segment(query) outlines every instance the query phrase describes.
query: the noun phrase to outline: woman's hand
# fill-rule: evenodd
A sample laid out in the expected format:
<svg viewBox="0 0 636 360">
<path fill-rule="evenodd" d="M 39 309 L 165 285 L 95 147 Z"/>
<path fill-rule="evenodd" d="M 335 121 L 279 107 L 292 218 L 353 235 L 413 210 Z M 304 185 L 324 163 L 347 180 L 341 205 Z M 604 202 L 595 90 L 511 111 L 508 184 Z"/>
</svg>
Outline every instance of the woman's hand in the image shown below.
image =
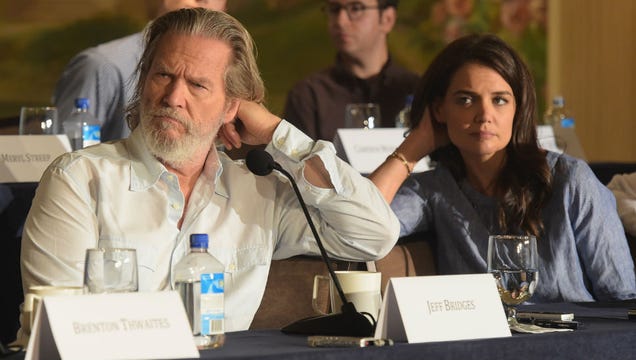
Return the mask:
<svg viewBox="0 0 636 360">
<path fill-rule="evenodd" d="M 412 167 L 420 160 L 431 153 L 438 148 L 450 143 L 445 126 L 439 127 L 433 126 L 433 120 L 428 107 L 424 112 L 423 117 L 416 127 L 411 130 L 408 135 L 396 151 L 403 155 Z"/>
<path fill-rule="evenodd" d="M 422 119 L 416 127 L 412 129 L 408 136 L 396 150 L 397 156 L 391 156 L 369 176 L 371 180 L 378 188 L 387 202 L 390 203 L 402 184 L 408 177 L 416 163 L 439 147 L 449 143 L 445 125 L 438 130 L 433 126 L 429 109 L 426 109 Z"/>
</svg>

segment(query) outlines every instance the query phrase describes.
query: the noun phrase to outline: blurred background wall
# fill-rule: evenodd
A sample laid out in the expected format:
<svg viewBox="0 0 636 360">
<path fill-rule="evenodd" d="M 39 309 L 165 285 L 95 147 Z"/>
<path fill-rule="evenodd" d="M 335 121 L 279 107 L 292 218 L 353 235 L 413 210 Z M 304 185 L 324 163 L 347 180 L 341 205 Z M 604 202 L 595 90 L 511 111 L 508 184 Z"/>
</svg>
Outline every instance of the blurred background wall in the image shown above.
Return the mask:
<svg viewBox="0 0 636 360">
<path fill-rule="evenodd" d="M 636 106 L 634 100 L 636 93 L 636 0 L 549 0 L 550 12 L 548 44 L 548 64 L 547 95 L 564 94 L 567 105 L 576 118 L 576 131 L 581 140 L 589 161 L 611 161 L 636 162 Z"/>
<path fill-rule="evenodd" d="M 636 15 L 635 2 L 631 0 L 609 0 L 601 2 L 593 0 L 401 0 L 398 12 L 398 23 L 389 40 L 392 56 L 406 67 L 421 73 L 439 49 L 456 37 L 469 32 L 494 32 L 509 42 L 525 57 L 535 77 L 540 104 L 539 117 L 552 95 L 564 95 L 569 109 L 576 117 L 576 127 L 589 161 L 636 161 L 636 144 L 630 137 L 635 133 L 632 119 L 636 116 L 627 97 L 634 93 L 634 72 L 636 41 L 633 20 Z M 17 117 L 20 106 L 28 104 L 48 104 L 55 82 L 68 60 L 81 49 L 143 29 L 148 19 L 147 3 L 155 0 L 0 0 L 0 118 Z M 286 94 L 293 84 L 310 73 L 329 65 L 335 55 L 326 31 L 326 20 L 320 9 L 322 0 L 228 0 L 228 12 L 239 19 L 253 35 L 259 50 L 259 65 L 268 90 L 268 107 L 276 113 L 282 112 Z M 624 129 L 618 137 L 611 130 Z"/>
</svg>

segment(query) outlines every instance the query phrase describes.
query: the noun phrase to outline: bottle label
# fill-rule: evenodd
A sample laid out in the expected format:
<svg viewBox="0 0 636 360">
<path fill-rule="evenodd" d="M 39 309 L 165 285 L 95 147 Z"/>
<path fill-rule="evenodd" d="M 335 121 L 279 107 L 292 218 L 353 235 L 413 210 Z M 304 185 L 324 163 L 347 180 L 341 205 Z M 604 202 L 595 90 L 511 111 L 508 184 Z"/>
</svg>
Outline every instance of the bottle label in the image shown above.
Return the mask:
<svg viewBox="0 0 636 360">
<path fill-rule="evenodd" d="M 574 119 L 570 117 L 566 117 L 562 119 L 561 120 L 561 127 L 566 128 L 573 128 L 574 126 Z"/>
<path fill-rule="evenodd" d="M 100 143 L 100 125 L 84 125 L 82 129 L 83 141 L 83 146 L 85 147 L 98 144 Z"/>
<path fill-rule="evenodd" d="M 200 299 L 201 329 L 201 335 L 211 335 L 224 333 L 224 273 L 214 273 L 212 274 L 201 274 L 201 295 Z"/>
</svg>

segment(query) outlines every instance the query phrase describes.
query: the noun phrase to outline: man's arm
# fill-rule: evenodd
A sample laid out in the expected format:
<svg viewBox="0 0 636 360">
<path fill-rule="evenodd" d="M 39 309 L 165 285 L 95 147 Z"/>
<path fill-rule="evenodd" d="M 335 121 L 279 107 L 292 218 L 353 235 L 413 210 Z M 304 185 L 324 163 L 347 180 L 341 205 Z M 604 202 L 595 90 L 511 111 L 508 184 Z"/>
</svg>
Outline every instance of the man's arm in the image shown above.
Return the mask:
<svg viewBox="0 0 636 360">
<path fill-rule="evenodd" d="M 363 177 L 349 165 L 337 157 L 332 144 L 325 141 L 314 141 L 289 123 L 272 114 L 259 104 L 242 101 L 237 114 L 243 124 L 240 133 L 232 123 L 224 125 L 220 135 L 226 145 L 237 146 L 242 142 L 252 145 L 267 144 L 266 150 L 295 178 L 325 243 L 326 250 L 341 258 L 361 260 L 370 260 L 384 256 L 393 246 L 399 236 L 399 224 L 396 217 L 376 187 L 367 179 Z M 286 191 L 281 190 L 279 203 L 286 205 L 281 208 L 282 217 L 287 221 L 281 221 L 279 234 L 279 238 L 288 245 L 279 248 L 276 254 L 279 258 L 293 255 L 311 250 L 317 254 L 317 249 L 301 213 L 296 199 L 288 184 L 282 183 Z"/>
<path fill-rule="evenodd" d="M 381 258 L 389 252 L 399 237 L 399 224 L 395 215 L 376 187 L 348 164 L 337 157 L 332 143 L 324 141 L 314 141 L 287 122 L 283 120 L 277 128 L 271 143 L 266 148 L 278 163 L 294 177 L 326 249 L 333 256 L 344 260 L 361 261 L 375 260 Z M 277 201 L 285 220 L 278 224 L 279 242 L 274 257 L 281 258 L 303 253 L 319 253 L 291 187 L 285 180 L 279 183 Z"/>
<path fill-rule="evenodd" d="M 43 176 L 40 182 L 24 227 L 21 249 L 21 267 L 24 292 L 32 285 L 57 285 L 82 286 L 83 268 L 85 249 L 97 246 L 98 238 L 98 227 L 94 209 L 91 207 L 88 194 L 77 186 L 77 179 L 71 179 L 61 167 L 56 166 L 61 159 L 70 159 L 70 153 L 55 161 Z"/>
<path fill-rule="evenodd" d="M 58 109 L 58 116 L 61 122 L 67 119 L 75 108 L 75 99 L 79 97 L 88 98 L 90 102 L 89 111 L 103 124 L 108 121 L 115 110 L 120 97 L 124 95 L 119 92 L 121 85 L 119 72 L 99 54 L 85 51 L 75 56 L 65 68 L 56 85 L 53 96 L 53 102 Z"/>
<path fill-rule="evenodd" d="M 271 143 L 275 131 L 282 120 L 278 117 L 270 113 L 264 106 L 253 102 L 241 101 L 238 111 L 237 117 L 241 122 L 241 126 L 237 127 L 235 123 L 225 124 L 219 132 L 220 137 L 227 148 L 240 148 L 243 143 L 250 145 L 265 145 Z M 304 175 L 308 182 L 315 186 L 325 188 L 333 188 L 333 184 L 330 182 L 329 175 L 319 157 L 312 157 L 306 160 L 305 166 Z"/>
</svg>

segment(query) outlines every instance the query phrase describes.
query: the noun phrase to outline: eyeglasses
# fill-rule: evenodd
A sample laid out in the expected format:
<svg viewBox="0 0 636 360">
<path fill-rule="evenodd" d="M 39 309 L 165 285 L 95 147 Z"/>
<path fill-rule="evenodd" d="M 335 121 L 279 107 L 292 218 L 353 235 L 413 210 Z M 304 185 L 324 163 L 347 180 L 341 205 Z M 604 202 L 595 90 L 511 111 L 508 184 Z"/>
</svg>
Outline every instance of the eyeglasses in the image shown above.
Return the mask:
<svg viewBox="0 0 636 360">
<path fill-rule="evenodd" d="M 330 2 L 324 5 L 322 9 L 330 18 L 334 18 L 339 16 L 340 12 L 344 9 L 350 21 L 354 21 L 360 19 L 365 11 L 371 9 L 382 9 L 382 6 L 372 6 L 356 1 L 352 2 L 349 2 L 345 4 L 341 4 L 336 2 Z"/>
</svg>

